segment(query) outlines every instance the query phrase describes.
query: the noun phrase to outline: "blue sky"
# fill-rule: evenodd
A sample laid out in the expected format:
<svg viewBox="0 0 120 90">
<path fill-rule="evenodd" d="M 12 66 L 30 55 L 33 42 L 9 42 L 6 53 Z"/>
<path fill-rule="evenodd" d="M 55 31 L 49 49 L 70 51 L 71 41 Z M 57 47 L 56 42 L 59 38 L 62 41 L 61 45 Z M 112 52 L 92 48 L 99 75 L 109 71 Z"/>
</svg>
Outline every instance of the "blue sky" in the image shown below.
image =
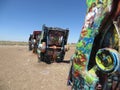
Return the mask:
<svg viewBox="0 0 120 90">
<path fill-rule="evenodd" d="M 83 24 L 84 24 L 84 19 L 86 12 L 86 0 L 0 0 L 0 40 L 20 41 L 28 41 L 29 35 L 35 30 L 41 30 L 43 24 L 46 24 L 46 26 L 54 27 L 69 28 L 70 32 L 69 33 L 69 37 L 68 42 L 71 43 L 71 42 L 75 43 L 78 41 L 80 34 L 81 29 Z"/>
</svg>

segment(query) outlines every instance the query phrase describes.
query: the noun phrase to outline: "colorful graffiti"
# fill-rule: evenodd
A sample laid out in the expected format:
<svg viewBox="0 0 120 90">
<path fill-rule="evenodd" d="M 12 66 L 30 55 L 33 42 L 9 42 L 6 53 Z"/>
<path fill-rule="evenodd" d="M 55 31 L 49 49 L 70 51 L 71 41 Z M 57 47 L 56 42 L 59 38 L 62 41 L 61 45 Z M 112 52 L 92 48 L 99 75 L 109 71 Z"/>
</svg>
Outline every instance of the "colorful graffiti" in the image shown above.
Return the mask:
<svg viewBox="0 0 120 90">
<path fill-rule="evenodd" d="M 104 54 L 102 60 L 104 57 L 105 59 L 104 64 L 100 57 L 98 57 L 101 53 L 102 51 L 100 50 L 96 56 L 96 61 L 98 65 L 97 67 L 96 65 L 89 69 L 88 70 L 88 66 L 90 59 L 91 51 L 92 51 L 95 39 L 97 35 L 101 32 L 105 33 L 108 32 L 108 28 L 107 29 L 106 31 L 102 29 L 102 28 L 106 22 L 106 19 L 110 20 L 107 18 L 111 17 L 111 21 L 108 22 L 112 22 L 112 19 L 117 19 L 112 17 L 116 17 L 116 15 L 120 14 L 120 9 L 116 10 L 117 12 L 117 14 L 112 14 L 115 0 L 86 0 L 87 6 L 88 7 L 85 19 L 85 23 L 84 24 L 81 32 L 80 37 L 76 46 L 76 50 L 75 53 L 72 58 L 73 64 L 73 71 L 72 71 L 74 78 L 73 86 L 74 90 L 94 90 L 96 85 L 99 81 L 99 77 L 96 74 L 96 70 L 97 72 L 98 68 L 101 68 L 105 70 L 107 66 L 105 68 L 104 65 L 106 64 L 105 62 L 108 62 L 108 70 L 114 68 L 115 63 L 112 62 L 115 62 L 113 58 L 114 58 L 116 54 L 116 58 L 117 57 L 116 62 L 117 61 L 119 60 L 118 56 L 117 58 L 118 53 L 113 55 L 114 56 L 109 56 L 112 54 L 110 53 L 115 53 L 114 50 L 108 49 L 103 49 L 107 51 L 107 50 L 109 51 L 109 55 L 105 55 L 108 56 L 105 58 L 104 56 Z M 113 42 L 116 43 L 118 41 L 118 36 L 115 33 L 114 36 L 114 40 L 117 40 L 117 41 Z M 79 84 L 81 83 L 80 77 L 82 78 L 83 84 L 84 85 Z M 113 30 L 113 28 L 111 32 L 109 29 L 110 33 L 106 34 L 108 36 L 109 36 L 108 34 L 113 35 L 111 34 Z M 113 27 L 112 24 L 109 27 L 109 28 Z M 104 40 L 101 40 L 102 44 Z M 117 70 L 119 68 L 119 64 L 118 63 L 118 67 Z M 107 46 L 110 47 L 110 44 Z M 85 89 L 80 89 L 80 88 L 84 88 Z M 95 60 L 93 59 L 94 61 L 92 62 L 95 62 Z M 105 38 L 105 34 L 104 36 Z M 98 49 L 100 49 L 99 47 Z M 119 5 L 118 6 L 119 8 Z M 75 89 L 76 88 L 78 89 Z"/>
<path fill-rule="evenodd" d="M 101 70 L 105 72 L 109 73 L 113 72 L 112 73 L 118 70 L 120 73 L 120 61 L 119 54 L 116 50 L 109 48 L 102 48 L 104 49 L 99 49 L 99 50 L 96 55 L 96 62 L 98 66 Z"/>
</svg>

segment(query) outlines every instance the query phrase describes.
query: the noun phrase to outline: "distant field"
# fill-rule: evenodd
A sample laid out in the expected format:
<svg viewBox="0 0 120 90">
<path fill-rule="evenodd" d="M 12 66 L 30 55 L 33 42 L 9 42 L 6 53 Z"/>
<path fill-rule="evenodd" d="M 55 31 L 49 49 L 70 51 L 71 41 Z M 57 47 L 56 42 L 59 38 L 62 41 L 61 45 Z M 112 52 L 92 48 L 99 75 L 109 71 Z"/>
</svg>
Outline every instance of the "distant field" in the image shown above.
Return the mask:
<svg viewBox="0 0 120 90">
<path fill-rule="evenodd" d="M 28 42 L 24 42 L 16 41 L 0 41 L 0 45 L 19 45 L 24 46 L 28 45 Z M 75 47 L 77 45 L 75 44 L 68 44 L 69 47 Z"/>
<path fill-rule="evenodd" d="M 0 45 L 28 45 L 28 42 L 24 42 L 14 41 L 0 41 Z"/>
</svg>

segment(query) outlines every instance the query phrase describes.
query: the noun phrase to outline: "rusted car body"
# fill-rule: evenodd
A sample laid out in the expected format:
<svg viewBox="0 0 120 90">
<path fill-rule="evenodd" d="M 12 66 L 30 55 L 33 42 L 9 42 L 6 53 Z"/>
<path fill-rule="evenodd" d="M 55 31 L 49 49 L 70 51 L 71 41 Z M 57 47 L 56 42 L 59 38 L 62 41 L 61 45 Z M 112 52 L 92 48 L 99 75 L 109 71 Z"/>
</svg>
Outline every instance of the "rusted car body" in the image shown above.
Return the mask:
<svg viewBox="0 0 120 90">
<path fill-rule="evenodd" d="M 38 55 L 39 61 L 45 61 L 46 63 L 50 63 L 55 61 L 59 62 L 63 61 L 66 50 L 67 52 L 66 44 L 67 46 L 67 42 L 69 31 L 68 29 L 64 29 L 56 27 L 48 27 L 44 25 L 43 24 L 43 28 L 41 36 L 38 47 Z"/>
<path fill-rule="evenodd" d="M 33 30 L 33 34 L 30 34 L 29 41 L 29 50 L 33 50 L 33 53 L 37 53 L 38 42 L 39 42 L 41 34 L 41 31 L 36 31 L 38 30 L 34 31 Z"/>
</svg>

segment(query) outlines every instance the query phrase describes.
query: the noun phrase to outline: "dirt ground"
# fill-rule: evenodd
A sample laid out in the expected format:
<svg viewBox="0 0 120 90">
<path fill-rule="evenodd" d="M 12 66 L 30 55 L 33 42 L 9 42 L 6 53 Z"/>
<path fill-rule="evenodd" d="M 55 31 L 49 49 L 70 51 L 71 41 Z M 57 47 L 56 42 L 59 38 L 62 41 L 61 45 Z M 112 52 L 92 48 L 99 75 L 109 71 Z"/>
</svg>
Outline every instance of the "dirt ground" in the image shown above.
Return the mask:
<svg viewBox="0 0 120 90">
<path fill-rule="evenodd" d="M 67 78 L 69 70 L 70 65 L 69 60 L 72 54 L 74 53 L 75 47 L 70 47 L 70 50 L 66 53 L 65 57 L 64 62 L 58 63 L 47 64 L 43 62 L 38 63 L 38 61 L 37 56 L 30 51 L 28 51 L 28 47 L 26 46 L 5 46 L 1 45 L 0 48 L 0 90 L 70 90 L 70 85 L 68 88 L 67 83 Z"/>
</svg>

